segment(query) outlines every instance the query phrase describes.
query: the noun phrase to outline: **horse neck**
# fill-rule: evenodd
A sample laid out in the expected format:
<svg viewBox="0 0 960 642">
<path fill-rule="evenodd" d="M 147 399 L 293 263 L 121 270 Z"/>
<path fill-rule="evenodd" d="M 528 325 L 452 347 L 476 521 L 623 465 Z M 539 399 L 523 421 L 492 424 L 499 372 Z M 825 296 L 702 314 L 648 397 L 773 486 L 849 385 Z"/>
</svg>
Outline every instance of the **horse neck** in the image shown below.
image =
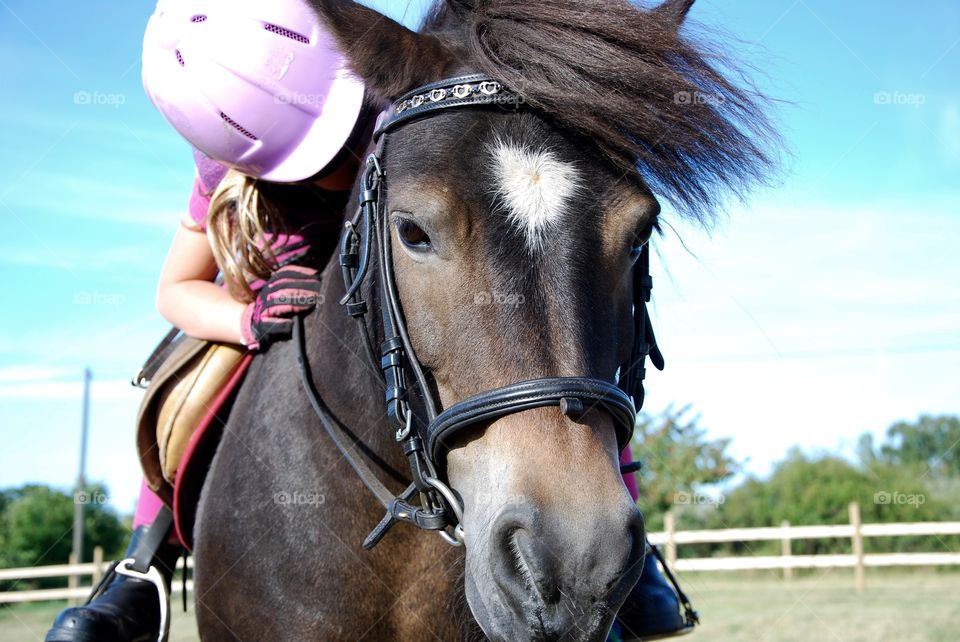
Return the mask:
<svg viewBox="0 0 960 642">
<path fill-rule="evenodd" d="M 318 392 L 337 419 L 393 470 L 386 470 L 384 480 L 393 477 L 399 481 L 396 471 L 406 471 L 407 464 L 401 450 L 395 442 L 385 414 L 384 387 L 377 364 L 372 361 L 364 345 L 365 340 L 360 324 L 346 313 L 345 309 L 339 302 L 345 290 L 336 253 L 331 259 L 323 273 L 323 299 L 315 313 L 308 317 L 305 324 L 307 352 Z M 368 319 L 380 319 L 378 298 L 370 295 Z"/>
<path fill-rule="evenodd" d="M 346 291 L 336 252 L 323 271 L 323 298 L 315 312 L 305 319 L 306 347 L 317 390 L 330 411 L 379 460 L 372 465 L 381 481 L 398 493 L 410 483 L 408 461 L 394 439 L 394 432 L 387 420 L 383 381 L 377 364 L 373 363 L 364 345 L 363 327 L 338 303 Z M 482 639 L 463 596 L 463 554 L 440 541 L 436 535 L 422 532 L 408 526 L 395 527 L 369 558 L 382 579 L 370 586 L 371 600 L 385 601 L 400 593 L 444 596 L 419 605 L 413 620 L 418 628 L 423 621 L 443 622 L 442 630 L 444 639 Z M 368 511 L 374 513 L 368 519 L 349 519 L 340 535 L 361 541 L 381 513 L 377 502 L 360 485 L 352 473 L 346 473 L 352 478 L 343 485 L 355 488 L 336 499 L 343 514 L 358 515 Z M 376 284 L 376 259 L 372 259 L 365 294 L 369 309 L 367 320 L 380 320 L 381 312 Z M 381 588 L 386 581 L 394 588 L 383 595 Z M 430 569 L 434 572 L 409 573 L 410 568 Z M 381 340 L 379 329 L 372 338 L 375 342 Z"/>
</svg>

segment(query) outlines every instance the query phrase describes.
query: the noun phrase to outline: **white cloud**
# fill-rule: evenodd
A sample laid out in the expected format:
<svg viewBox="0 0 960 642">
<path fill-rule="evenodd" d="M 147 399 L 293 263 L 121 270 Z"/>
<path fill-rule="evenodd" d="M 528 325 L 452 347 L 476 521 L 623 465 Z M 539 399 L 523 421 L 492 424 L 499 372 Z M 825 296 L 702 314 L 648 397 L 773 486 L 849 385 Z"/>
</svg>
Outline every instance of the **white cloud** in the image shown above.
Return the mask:
<svg viewBox="0 0 960 642">
<path fill-rule="evenodd" d="M 12 383 L 21 383 L 48 382 L 72 374 L 72 371 L 65 368 L 57 367 L 29 365 L 19 365 L 0 368 L 0 385 Z"/>
<path fill-rule="evenodd" d="M 34 201 L 33 205 L 44 207 L 46 211 L 57 213 L 54 215 L 90 221 L 100 221 L 168 230 L 171 238 L 179 223 L 186 213 L 186 210 L 144 211 L 132 206 L 128 207 L 107 207 L 90 204 L 81 204 L 77 201 L 68 202 L 64 199 Z"/>
<path fill-rule="evenodd" d="M 143 260 L 156 252 L 155 248 L 138 246 L 112 247 L 95 251 L 75 245 L 67 246 L 44 247 L 42 251 L 21 246 L 9 247 L 0 247 L 0 264 L 21 267 L 58 268 L 71 271 L 82 270 L 107 271 L 122 270 L 126 273 L 133 271 L 159 274 L 161 256 L 156 264 Z"/>
<path fill-rule="evenodd" d="M 186 211 L 190 185 L 188 180 L 184 180 L 180 192 L 148 189 L 142 186 L 126 185 L 112 180 L 96 178 L 86 178 L 74 175 L 34 170 L 20 180 L 30 184 L 49 186 L 54 185 L 55 189 L 18 188 L 5 197 L 3 202 L 24 221 L 30 220 L 30 212 L 42 211 L 45 217 L 64 217 L 120 223 L 131 225 L 167 228 L 173 232 Z M 189 169 L 184 172 L 189 177 Z"/>
<path fill-rule="evenodd" d="M 953 250 L 954 239 L 960 238 L 960 194 L 943 194 L 913 201 L 801 206 L 769 202 L 735 212 L 728 223 L 710 235 L 682 227 L 683 238 L 698 257 L 692 257 L 671 234 L 657 244 L 662 257 L 655 261 L 654 315 L 656 332 L 667 361 L 666 373 L 648 369 L 648 409 L 691 402 L 711 434 L 734 436 L 734 450 L 755 460 L 754 470 L 761 470 L 795 443 L 808 448 L 835 448 L 842 439 L 849 443 L 864 431 L 881 431 L 896 420 L 914 418 L 921 412 L 960 412 L 956 370 L 960 355 L 960 254 Z"/>
<path fill-rule="evenodd" d="M 159 145 L 175 144 L 179 140 L 175 132 L 161 126 L 151 129 L 140 127 L 132 127 L 126 122 L 119 119 L 101 119 L 89 117 L 89 112 L 72 123 L 61 112 L 51 113 L 35 110 L 25 110 L 7 104 L 0 107 L 0 114 L 9 127 L 25 128 L 58 134 L 68 129 L 81 134 L 88 134 L 105 143 L 116 144 L 128 142 L 131 137 L 140 145 L 144 143 Z M 65 105 L 73 106 L 74 93 L 66 90 L 62 96 Z M 18 49 L 15 58 L 26 55 L 22 50 Z M 78 88 L 74 91 L 87 91 L 92 88 Z M 111 113 L 107 108 L 102 111 L 107 115 Z M 186 153 L 185 158 L 190 159 Z"/>
<path fill-rule="evenodd" d="M 39 369 L 54 369 L 71 374 L 73 381 L 78 381 L 84 367 L 89 366 L 94 370 L 94 382 L 107 381 L 123 381 L 127 383 L 158 342 L 169 329 L 169 324 L 155 312 L 140 316 L 126 315 L 123 322 L 111 322 L 110 311 L 105 309 L 101 322 L 79 324 L 75 321 L 60 331 L 51 331 L 49 327 L 20 329 L 16 342 L 0 342 L 0 353 L 8 361 Z M 57 395 L 57 387 L 52 387 L 46 390 L 34 389 L 33 394 Z"/>
</svg>

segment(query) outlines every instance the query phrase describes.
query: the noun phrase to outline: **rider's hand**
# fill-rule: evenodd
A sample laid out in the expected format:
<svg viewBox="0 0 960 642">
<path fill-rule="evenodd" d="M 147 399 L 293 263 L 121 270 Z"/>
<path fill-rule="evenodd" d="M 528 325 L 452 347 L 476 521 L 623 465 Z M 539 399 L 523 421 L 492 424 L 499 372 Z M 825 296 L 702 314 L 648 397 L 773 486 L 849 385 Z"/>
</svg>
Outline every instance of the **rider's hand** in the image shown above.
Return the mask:
<svg viewBox="0 0 960 642">
<path fill-rule="evenodd" d="M 265 349 L 274 341 L 288 339 L 292 335 L 293 316 L 312 310 L 321 298 L 320 292 L 321 282 L 316 270 L 301 266 L 289 265 L 276 271 L 258 293 L 256 299 L 248 305 L 243 314 L 241 322 L 241 329 L 244 341 L 248 348 L 257 350 Z"/>
</svg>

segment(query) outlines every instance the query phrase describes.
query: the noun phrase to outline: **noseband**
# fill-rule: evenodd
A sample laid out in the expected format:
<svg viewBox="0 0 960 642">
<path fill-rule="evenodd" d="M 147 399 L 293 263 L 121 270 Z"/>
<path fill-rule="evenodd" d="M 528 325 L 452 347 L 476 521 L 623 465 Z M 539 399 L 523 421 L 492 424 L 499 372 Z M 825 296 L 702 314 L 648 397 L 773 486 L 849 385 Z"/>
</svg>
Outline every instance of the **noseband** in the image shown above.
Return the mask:
<svg viewBox="0 0 960 642">
<path fill-rule="evenodd" d="M 645 306 L 650 299 L 649 250 L 645 246 L 636 264 L 634 279 L 634 343 L 629 361 L 621 365 L 617 384 L 589 377 L 551 377 L 522 381 L 474 395 L 438 412 L 439 402 L 410 341 L 397 288 L 393 265 L 391 228 L 385 198 L 387 185 L 383 162 L 390 135 L 407 124 L 450 109 L 510 107 L 517 110 L 523 102 L 521 97 L 487 76 L 471 75 L 430 83 L 403 96 L 382 115 L 375 133 L 376 149 L 368 158 L 360 187 L 359 207 L 354 218 L 346 223 L 340 242 L 340 262 L 346 293 L 340 302 L 359 324 L 368 356 L 382 373 L 386 389 L 386 415 L 395 428 L 395 438 L 408 458 L 413 482 L 400 496 L 394 496 L 363 460 L 355 457 L 356 437 L 333 417 L 315 391 L 307 358 L 301 317 L 295 326 L 299 368 L 307 395 L 323 426 L 363 482 L 385 507 L 386 516 L 364 541 L 364 548 L 373 548 L 396 522 L 404 521 L 425 530 L 437 530 L 451 545 L 463 543 L 461 499 L 442 480 L 446 455 L 456 437 L 482 423 L 535 408 L 557 407 L 574 421 L 580 421 L 595 409 L 610 414 L 621 450 L 631 441 L 638 409 L 642 406 L 645 360 L 649 356 L 658 369 L 664 368 Z M 379 329 L 368 319 L 369 307 L 362 287 L 370 280 L 370 291 L 378 291 L 381 316 Z M 382 336 L 379 352 L 374 352 L 375 336 Z M 372 257 L 376 256 L 376 274 L 370 269 Z M 410 378 L 418 394 L 410 396 Z M 412 503 L 419 494 L 419 506 Z"/>
</svg>

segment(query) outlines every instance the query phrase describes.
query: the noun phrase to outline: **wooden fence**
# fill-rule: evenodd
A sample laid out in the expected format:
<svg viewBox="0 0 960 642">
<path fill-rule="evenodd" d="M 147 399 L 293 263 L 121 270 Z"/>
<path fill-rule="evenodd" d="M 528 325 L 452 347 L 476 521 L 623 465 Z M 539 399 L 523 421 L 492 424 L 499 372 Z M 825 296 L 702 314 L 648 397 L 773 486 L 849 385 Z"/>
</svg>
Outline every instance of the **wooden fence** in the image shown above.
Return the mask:
<svg viewBox="0 0 960 642">
<path fill-rule="evenodd" d="M 856 588 L 863 591 L 865 583 L 865 568 L 870 567 L 904 567 L 960 565 L 960 552 L 864 554 L 863 542 L 866 537 L 928 536 L 960 535 L 960 522 L 944 522 L 865 524 L 861 523 L 859 505 L 854 503 L 850 505 L 850 524 L 819 526 L 792 526 L 785 522 L 779 527 L 676 531 L 673 514 L 665 515 L 665 531 L 648 533 L 650 541 L 663 549 L 668 565 L 677 572 L 704 571 L 780 570 L 787 580 L 791 577 L 793 569 L 812 568 L 853 568 Z M 13 581 L 54 577 L 68 577 L 69 588 L 33 590 L 10 590 L 0 593 L 0 603 L 27 602 L 50 600 L 78 600 L 84 598 L 109 565 L 102 561 L 102 551 L 97 550 L 92 563 L 0 570 L 0 581 Z M 781 555 L 696 558 L 677 558 L 678 546 L 699 543 L 752 542 L 758 541 L 781 541 Z M 792 555 L 791 544 L 795 539 L 850 539 L 850 554 L 810 555 Z M 180 582 L 174 582 L 173 593 L 182 591 Z M 89 578 L 92 584 L 80 586 L 80 578 Z M 187 590 L 192 592 L 192 581 L 187 581 Z M 187 566 L 192 568 L 192 557 Z"/>
<path fill-rule="evenodd" d="M 0 581 L 16 581 L 43 578 L 66 577 L 68 581 L 68 588 L 61 588 L 30 590 L 17 590 L 16 585 L 10 590 L 0 592 L 0 603 L 32 602 L 54 600 L 68 600 L 72 605 L 86 598 L 95 584 L 99 581 L 103 574 L 110 567 L 110 562 L 103 562 L 103 550 L 98 546 L 94 551 L 94 561 L 90 563 L 76 564 L 38 566 L 29 568 L 9 569 L 0 569 Z M 182 582 L 174 581 L 170 591 L 175 594 L 182 592 Z M 90 584 L 80 585 L 81 578 L 90 578 Z M 188 579 L 187 584 L 188 592 L 193 590 L 193 581 Z M 193 561 L 192 557 L 187 560 L 187 567 L 192 569 Z M 183 570 L 182 558 L 178 563 L 178 569 Z"/>
<path fill-rule="evenodd" d="M 669 513 L 664 517 L 665 531 L 648 534 L 650 541 L 661 547 L 668 564 L 676 572 L 700 571 L 781 570 L 785 579 L 790 579 L 793 569 L 812 568 L 853 568 L 856 589 L 862 591 L 865 584 L 865 571 L 866 567 L 933 566 L 960 565 L 960 552 L 922 553 L 889 553 L 865 554 L 863 542 L 866 537 L 924 536 L 960 535 L 960 522 L 935 522 L 863 524 L 860 517 L 860 505 L 855 502 L 849 505 L 850 524 L 822 526 L 792 526 L 787 522 L 782 522 L 780 527 L 676 531 L 674 516 Z M 781 554 L 770 556 L 749 555 L 732 557 L 678 558 L 677 547 L 684 544 L 751 542 L 781 541 Z M 850 539 L 851 547 L 849 554 L 793 555 L 791 551 L 792 541 L 806 539 Z"/>
</svg>

